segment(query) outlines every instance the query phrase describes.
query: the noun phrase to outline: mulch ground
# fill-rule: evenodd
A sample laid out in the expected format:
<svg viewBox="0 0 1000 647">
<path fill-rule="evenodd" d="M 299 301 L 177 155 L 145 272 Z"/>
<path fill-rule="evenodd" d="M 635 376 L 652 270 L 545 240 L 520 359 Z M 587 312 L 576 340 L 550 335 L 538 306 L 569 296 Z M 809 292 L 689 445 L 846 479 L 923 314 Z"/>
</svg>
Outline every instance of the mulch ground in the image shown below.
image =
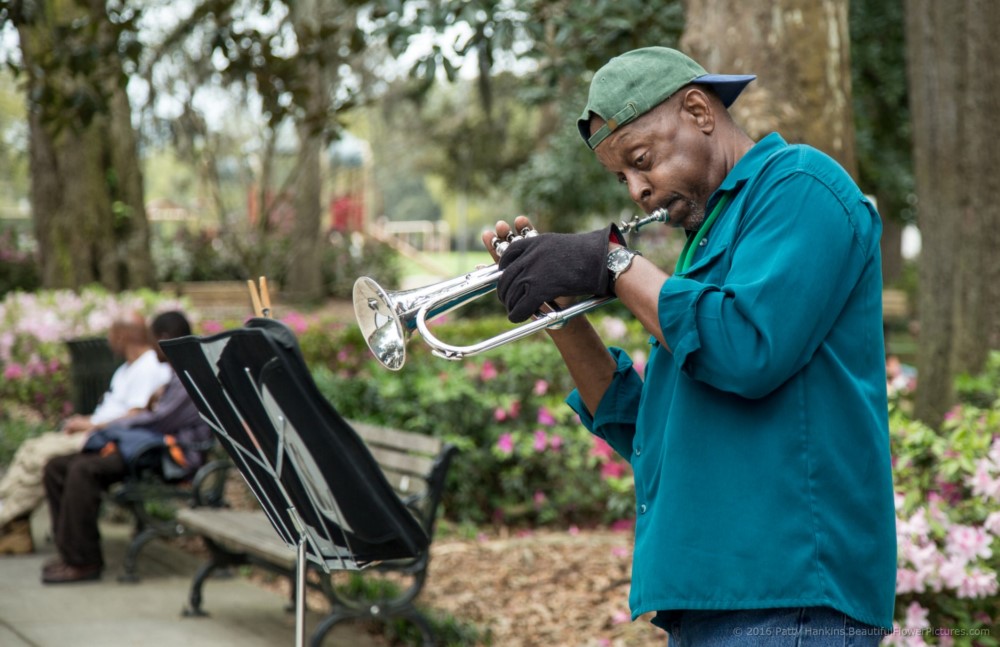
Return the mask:
<svg viewBox="0 0 1000 647">
<path fill-rule="evenodd" d="M 664 647 L 667 635 L 650 624 L 648 615 L 631 622 L 627 603 L 630 577 L 632 534 L 603 530 L 582 530 L 578 532 L 541 532 L 511 537 L 483 537 L 473 540 L 438 540 L 433 545 L 430 577 L 420 600 L 422 604 L 489 631 L 494 645 L 519 647 L 550 645 L 598 647 Z"/>
</svg>

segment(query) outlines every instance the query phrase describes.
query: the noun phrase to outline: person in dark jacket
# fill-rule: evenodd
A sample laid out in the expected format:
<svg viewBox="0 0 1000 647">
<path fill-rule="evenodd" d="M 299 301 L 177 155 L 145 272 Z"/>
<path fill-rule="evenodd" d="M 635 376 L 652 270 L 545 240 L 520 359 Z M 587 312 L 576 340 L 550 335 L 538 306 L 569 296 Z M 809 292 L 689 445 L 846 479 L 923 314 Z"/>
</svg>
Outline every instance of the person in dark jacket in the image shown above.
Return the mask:
<svg viewBox="0 0 1000 647">
<path fill-rule="evenodd" d="M 47 463 L 44 472 L 44 485 L 50 511 L 54 539 L 59 553 L 59 558 L 43 567 L 42 582 L 50 584 L 74 582 L 99 579 L 103 566 L 98 520 L 102 491 L 127 476 L 129 462 L 152 446 L 163 446 L 168 458 L 164 463 L 165 476 L 174 478 L 193 473 L 204 461 L 204 448 L 212 433 L 199 414 L 175 372 L 148 410 L 106 427 L 90 437 L 81 452 L 55 458 Z M 190 323 L 181 312 L 170 311 L 158 315 L 150 325 L 156 342 L 191 335 Z M 165 363 L 166 359 L 157 345 L 160 360 Z"/>
</svg>

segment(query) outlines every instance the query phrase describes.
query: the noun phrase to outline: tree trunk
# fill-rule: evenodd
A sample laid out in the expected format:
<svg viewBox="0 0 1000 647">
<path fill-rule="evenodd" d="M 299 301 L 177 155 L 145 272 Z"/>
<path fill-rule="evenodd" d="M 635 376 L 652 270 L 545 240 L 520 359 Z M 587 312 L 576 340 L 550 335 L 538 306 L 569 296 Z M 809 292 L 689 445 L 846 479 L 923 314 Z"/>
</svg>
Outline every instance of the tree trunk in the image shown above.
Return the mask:
<svg viewBox="0 0 1000 647">
<path fill-rule="evenodd" d="M 994 205 L 1000 164 L 992 148 L 999 130 L 993 112 L 998 99 L 996 62 L 1000 47 L 992 36 L 1000 26 L 1000 10 L 992 0 L 964 0 L 947 4 L 929 0 L 906 0 L 908 68 L 913 128 L 914 168 L 918 200 L 918 218 L 923 242 L 919 270 L 920 341 L 917 361 L 919 379 L 915 415 L 935 426 L 954 400 L 952 379 L 959 373 L 980 371 L 989 349 L 997 347 L 998 267 L 995 257 L 1000 219 Z"/>
<path fill-rule="evenodd" d="M 750 84 L 733 107 L 732 114 L 752 138 L 756 139 L 777 130 L 790 142 L 807 143 L 831 155 L 856 177 L 856 164 L 851 103 L 851 85 L 848 28 L 848 0 L 687 0 L 686 5 L 687 23 L 680 47 L 712 73 L 754 73 L 758 79 Z"/>
<path fill-rule="evenodd" d="M 295 182 L 295 216 L 287 283 L 283 292 L 295 300 L 316 301 L 323 296 L 322 263 L 323 238 L 321 232 L 322 192 L 321 153 L 325 139 L 325 122 L 330 104 L 330 86 L 321 33 L 322 13 L 317 0 L 303 0 L 295 6 L 294 21 L 304 67 L 302 78 L 308 94 L 302 115 L 298 119 L 299 151 Z"/>
<path fill-rule="evenodd" d="M 115 37 L 102 3 L 93 3 L 88 7 L 65 0 L 38 5 L 34 21 L 17 24 L 29 100 L 30 161 L 32 182 L 31 200 L 43 288 L 78 288 L 96 281 L 111 290 L 151 286 L 156 280 L 149 247 L 149 228 L 143 204 L 143 190 L 136 140 L 127 93 L 119 81 L 123 78 L 122 62 L 117 55 Z M 54 52 L 71 52 L 78 55 L 81 50 L 94 52 L 99 63 L 84 71 L 54 64 Z M 94 25 L 93 29 L 77 29 L 73 23 Z"/>
</svg>

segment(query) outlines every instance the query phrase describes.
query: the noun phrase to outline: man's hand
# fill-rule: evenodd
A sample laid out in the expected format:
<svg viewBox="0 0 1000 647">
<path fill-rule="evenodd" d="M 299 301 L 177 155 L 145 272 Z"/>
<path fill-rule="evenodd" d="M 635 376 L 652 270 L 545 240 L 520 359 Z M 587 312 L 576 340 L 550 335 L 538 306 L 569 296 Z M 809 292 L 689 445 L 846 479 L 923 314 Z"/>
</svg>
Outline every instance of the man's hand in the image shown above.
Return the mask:
<svg viewBox="0 0 1000 647">
<path fill-rule="evenodd" d="M 73 415 L 66 419 L 61 430 L 67 434 L 72 434 L 87 431 L 93 427 L 89 416 L 80 415 Z"/>
<path fill-rule="evenodd" d="M 498 296 L 507 308 L 509 320 L 516 323 L 527 319 L 541 308 L 544 303 L 554 301 L 560 297 L 586 296 L 591 295 L 603 296 L 611 294 L 610 278 L 606 266 L 611 228 L 581 234 L 544 234 L 514 241 L 499 259 L 499 267 L 503 272 L 497 286 Z M 496 235 L 502 239 L 509 230 L 505 223 L 498 223 Z M 519 231 L 522 224 L 530 225 L 526 218 L 514 221 Z M 488 233 L 483 236 L 488 245 L 493 237 Z"/>
</svg>

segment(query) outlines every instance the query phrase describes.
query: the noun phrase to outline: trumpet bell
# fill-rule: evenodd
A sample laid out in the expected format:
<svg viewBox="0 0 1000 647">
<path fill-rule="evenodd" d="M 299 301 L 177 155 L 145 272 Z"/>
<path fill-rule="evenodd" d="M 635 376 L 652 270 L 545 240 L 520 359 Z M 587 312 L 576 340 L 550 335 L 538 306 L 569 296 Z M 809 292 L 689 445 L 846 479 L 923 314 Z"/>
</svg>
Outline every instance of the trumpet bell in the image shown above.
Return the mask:
<svg viewBox="0 0 1000 647">
<path fill-rule="evenodd" d="M 405 363 L 406 355 L 406 343 L 409 333 L 402 321 L 395 311 L 393 301 L 388 292 L 382 288 L 370 277 L 361 277 L 355 283 L 353 290 L 353 302 L 356 318 L 363 336 L 372 353 L 381 364 L 392 370 L 400 370 Z"/>
</svg>

